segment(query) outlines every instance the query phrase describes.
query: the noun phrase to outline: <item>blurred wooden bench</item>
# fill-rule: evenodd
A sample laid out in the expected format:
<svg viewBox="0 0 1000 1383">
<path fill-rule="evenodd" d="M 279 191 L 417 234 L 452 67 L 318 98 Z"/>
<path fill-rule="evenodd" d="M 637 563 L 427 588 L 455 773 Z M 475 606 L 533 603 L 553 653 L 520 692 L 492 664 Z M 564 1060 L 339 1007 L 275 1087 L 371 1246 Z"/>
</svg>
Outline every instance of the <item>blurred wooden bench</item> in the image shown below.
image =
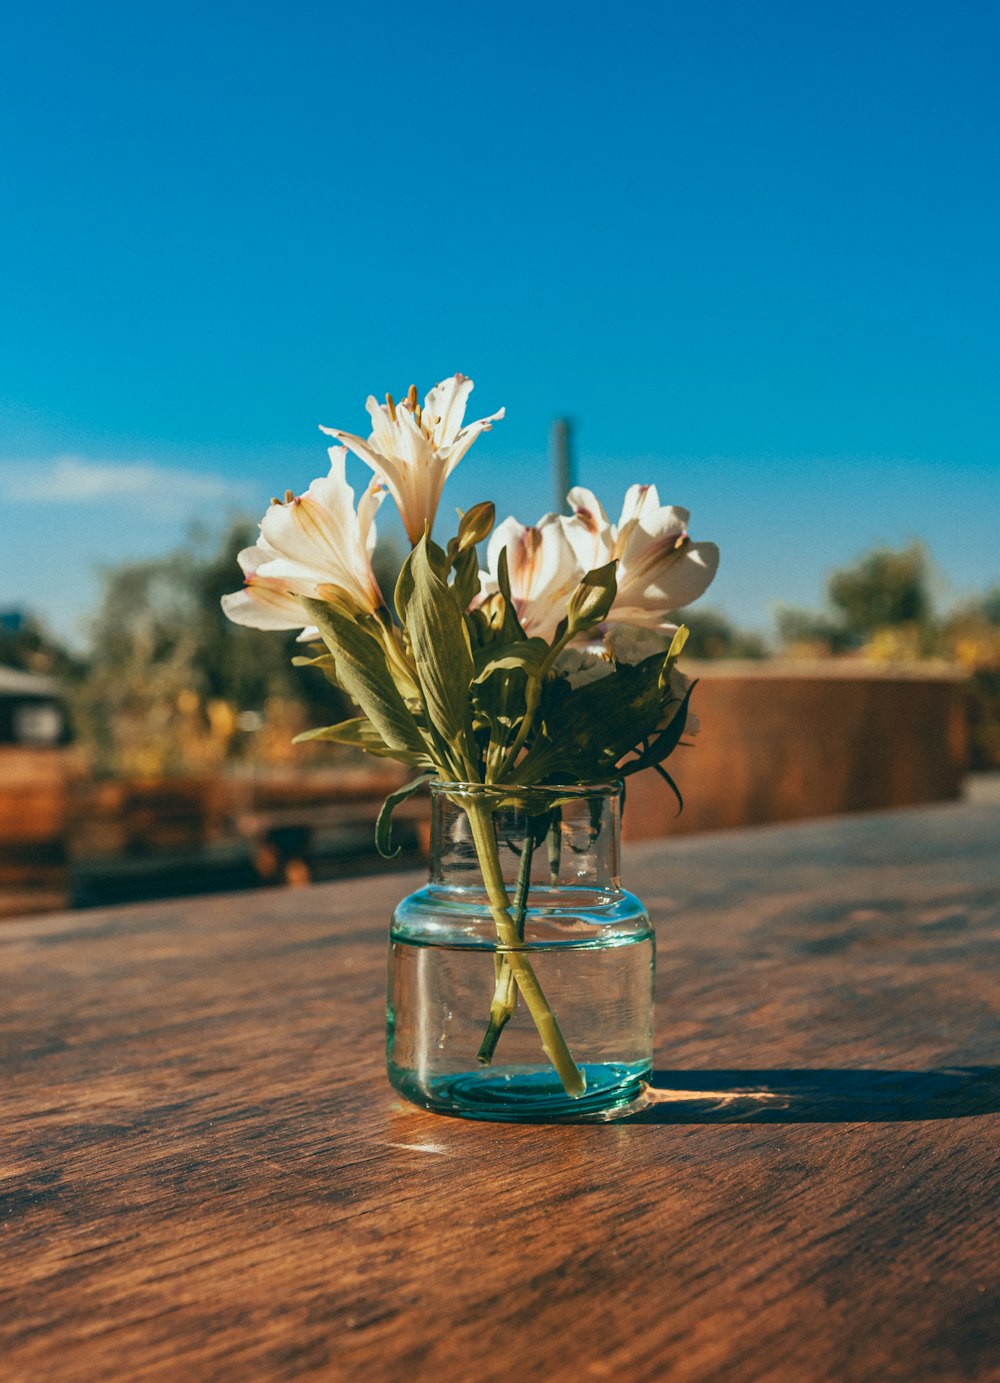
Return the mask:
<svg viewBox="0 0 1000 1383">
<path fill-rule="evenodd" d="M 0 748 L 0 917 L 59 909 L 69 904 L 69 867 L 66 843 L 68 804 L 69 762 L 65 748 L 2 744 Z"/>
<path fill-rule="evenodd" d="M 374 825 L 384 798 L 401 783 L 399 775 L 370 775 L 340 784 L 324 801 L 317 793 L 312 800 L 302 790 L 302 780 L 290 785 L 287 799 L 281 790 L 255 790 L 253 805 L 234 814 L 233 823 L 238 834 L 251 843 L 255 868 L 263 883 L 307 884 L 313 875 L 310 863 L 317 837 L 325 832 L 359 829 L 374 835 Z M 426 797 L 416 796 L 398 805 L 393 815 L 394 826 L 416 840 L 421 852 L 427 854 L 429 827 L 429 810 Z"/>
</svg>

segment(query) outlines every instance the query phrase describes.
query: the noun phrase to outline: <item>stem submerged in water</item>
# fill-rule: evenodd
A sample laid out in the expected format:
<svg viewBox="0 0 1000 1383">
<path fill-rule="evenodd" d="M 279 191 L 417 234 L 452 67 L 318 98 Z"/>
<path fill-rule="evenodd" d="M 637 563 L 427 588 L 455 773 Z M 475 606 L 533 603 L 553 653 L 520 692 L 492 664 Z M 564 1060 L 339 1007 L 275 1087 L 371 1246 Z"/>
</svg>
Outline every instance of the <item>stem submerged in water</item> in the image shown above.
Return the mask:
<svg viewBox="0 0 1000 1383">
<path fill-rule="evenodd" d="M 485 1066 L 491 1063 L 501 1032 L 517 1010 L 517 987 L 512 970 L 505 955 L 498 952 L 495 959 L 496 983 L 487 1029 L 477 1055 L 477 1061 Z M 529 818 L 529 825 L 524 838 L 514 898 L 514 921 L 519 939 L 523 941 L 525 920 L 535 842 L 534 822 Z"/>
<path fill-rule="evenodd" d="M 535 1023 L 545 1052 L 556 1069 L 567 1095 L 576 1099 L 585 1093 L 586 1078 L 572 1058 L 558 1023 L 525 952 L 521 949 L 523 942 L 516 919 L 512 916 L 493 827 L 492 812 L 488 801 L 472 800 L 465 804 L 480 866 L 499 940 L 505 949 L 502 958 Z M 488 1055 L 479 1057 L 487 1064 L 502 1028 L 513 1012 L 516 995 L 500 995 L 502 964 L 499 969 L 486 1044 L 496 1018 L 509 1009 L 498 1025 Z M 525 899 L 530 878 L 530 851 L 526 866 L 522 855 L 522 872 L 525 876 Z"/>
</svg>

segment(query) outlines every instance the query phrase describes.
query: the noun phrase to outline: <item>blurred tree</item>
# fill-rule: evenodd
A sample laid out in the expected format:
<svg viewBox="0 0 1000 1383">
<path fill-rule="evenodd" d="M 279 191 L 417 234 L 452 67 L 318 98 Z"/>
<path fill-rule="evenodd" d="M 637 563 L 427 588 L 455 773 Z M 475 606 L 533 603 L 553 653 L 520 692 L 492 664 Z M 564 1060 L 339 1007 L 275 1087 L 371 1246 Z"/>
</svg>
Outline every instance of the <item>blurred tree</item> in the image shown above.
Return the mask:
<svg viewBox="0 0 1000 1383">
<path fill-rule="evenodd" d="M 927 623 L 931 616 L 931 602 L 928 590 L 928 564 L 926 554 L 921 544 L 913 544 L 899 551 L 883 549 L 873 551 L 846 568 L 833 572 L 826 587 L 830 602 L 839 613 L 844 628 L 850 635 L 863 637 L 885 628 L 902 625 L 919 625 Z"/>
<path fill-rule="evenodd" d="M 698 659 L 719 659 L 723 658 L 756 659 L 766 658 L 769 652 L 765 640 L 758 635 L 740 630 L 721 614 L 709 609 L 691 612 L 683 610 L 672 616 L 678 623 L 686 624 L 691 634 L 685 649 L 685 655 Z"/>
<path fill-rule="evenodd" d="M 966 670 L 969 676 L 967 695 L 970 766 L 979 769 L 1000 769 L 1000 587 L 996 587 L 956 608 L 943 622 L 941 638 L 945 653 Z"/>
<path fill-rule="evenodd" d="M 43 624 L 30 614 L 8 621 L 0 621 L 0 665 L 40 674 L 59 677 L 65 680 L 75 680 L 81 676 L 85 667 L 84 660 L 48 632 Z"/>
<path fill-rule="evenodd" d="M 272 748 L 284 758 L 285 743 L 300 729 L 341 719 L 346 712 L 342 696 L 317 670 L 292 668 L 291 657 L 304 651 L 293 630 L 284 635 L 233 625 L 221 611 L 220 595 L 239 587 L 240 577 L 235 554 L 254 540 L 247 524 L 234 525 L 213 552 L 202 539 L 166 556 L 109 570 L 91 632 L 88 674 L 74 700 L 82 740 L 90 747 L 97 771 L 153 776 L 202 768 L 249 747 L 247 731 L 280 724 L 281 742 Z M 259 758 L 263 743 L 255 743 L 253 754 Z"/>
<path fill-rule="evenodd" d="M 821 656 L 846 652 L 856 645 L 856 639 L 839 623 L 830 617 L 810 611 L 791 607 L 777 607 L 775 618 L 779 640 L 785 650 L 800 655 Z"/>
<path fill-rule="evenodd" d="M 827 595 L 831 613 L 820 613 L 786 607 L 777 611 L 776 620 L 779 638 L 786 651 L 796 654 L 836 654 L 865 649 L 871 656 L 887 660 L 919 658 L 937 651 L 938 629 L 934 619 L 929 589 L 929 565 L 925 550 L 917 543 L 900 550 L 876 549 L 846 567 L 833 572 L 827 582 Z"/>
</svg>

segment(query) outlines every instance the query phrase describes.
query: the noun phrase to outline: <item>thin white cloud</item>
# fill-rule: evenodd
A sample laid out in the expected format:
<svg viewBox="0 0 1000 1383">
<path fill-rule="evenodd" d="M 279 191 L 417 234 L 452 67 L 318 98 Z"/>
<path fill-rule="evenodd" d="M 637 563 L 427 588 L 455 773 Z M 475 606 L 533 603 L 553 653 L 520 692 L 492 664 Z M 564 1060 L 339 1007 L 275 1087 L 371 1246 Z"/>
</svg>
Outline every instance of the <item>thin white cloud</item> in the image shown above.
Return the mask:
<svg viewBox="0 0 1000 1383">
<path fill-rule="evenodd" d="M 249 497 L 243 485 L 220 474 L 172 467 L 152 462 L 118 462 L 99 460 L 77 455 L 64 455 L 51 458 L 0 462 L 0 499 L 9 504 L 86 506 L 91 505 L 113 505 L 162 519 L 190 517 L 207 505 L 223 509 L 246 503 Z"/>
</svg>

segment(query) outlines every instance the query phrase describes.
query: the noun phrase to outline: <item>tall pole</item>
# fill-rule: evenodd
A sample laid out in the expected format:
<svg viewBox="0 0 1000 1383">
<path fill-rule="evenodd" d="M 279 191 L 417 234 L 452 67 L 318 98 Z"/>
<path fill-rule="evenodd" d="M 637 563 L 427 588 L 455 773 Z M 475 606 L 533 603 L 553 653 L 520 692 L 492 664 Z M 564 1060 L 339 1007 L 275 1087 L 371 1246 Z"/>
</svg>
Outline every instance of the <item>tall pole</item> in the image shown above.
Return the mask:
<svg viewBox="0 0 1000 1383">
<path fill-rule="evenodd" d="M 566 508 L 566 495 L 575 483 L 575 471 L 572 444 L 572 422 L 566 418 L 559 418 L 553 421 L 550 431 L 550 452 L 555 488 L 555 512 L 563 512 Z"/>
</svg>

